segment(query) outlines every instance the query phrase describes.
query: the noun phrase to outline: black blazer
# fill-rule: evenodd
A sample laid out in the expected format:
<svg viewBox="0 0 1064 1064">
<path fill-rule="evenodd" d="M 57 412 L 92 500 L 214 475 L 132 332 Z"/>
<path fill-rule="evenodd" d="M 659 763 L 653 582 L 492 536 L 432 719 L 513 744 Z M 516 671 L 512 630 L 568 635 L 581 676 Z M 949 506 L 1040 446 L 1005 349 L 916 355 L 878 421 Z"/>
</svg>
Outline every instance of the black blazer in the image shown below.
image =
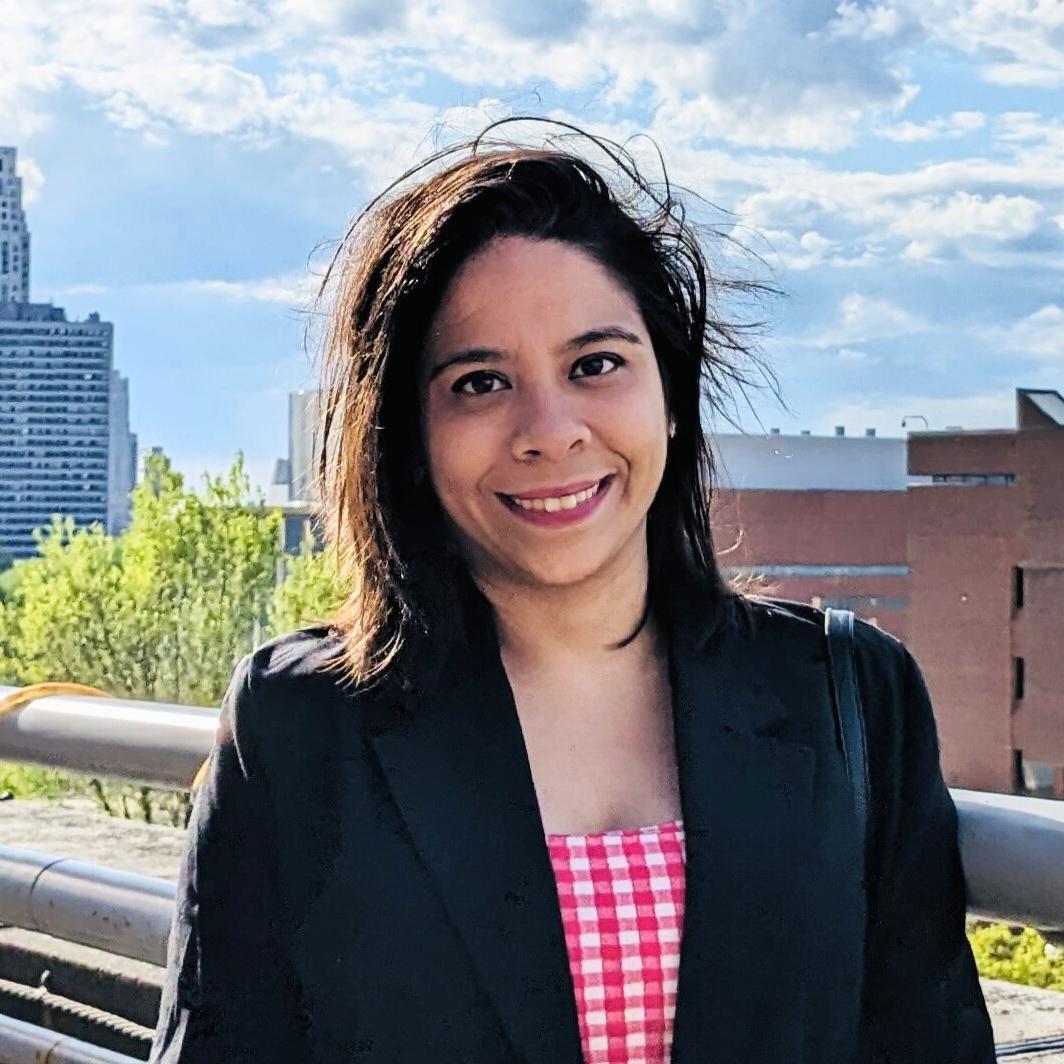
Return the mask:
<svg viewBox="0 0 1064 1064">
<path fill-rule="evenodd" d="M 213 1062 L 403 1062 L 433 1064 L 581 1064 L 581 1045 L 558 899 L 522 734 L 493 630 L 456 646 L 439 681 L 418 692 L 345 693 L 320 665 L 333 637 L 321 627 L 270 641 L 238 665 L 227 693 L 208 779 L 197 796 L 181 876 L 158 1030 L 150 1059 L 158 1064 Z M 954 807 L 942 778 L 933 714 L 919 669 L 899 641 L 867 624 L 856 624 L 857 663 L 867 720 L 872 798 L 867 914 L 852 801 L 835 735 L 820 611 L 794 603 L 756 602 L 727 623 L 707 625 L 703 607 L 689 594 L 674 596 L 667 623 L 686 854 L 686 894 L 672 1060 L 681 1064 L 989 1064 L 995 1060 L 990 1024 L 964 931 L 965 900 Z"/>
</svg>

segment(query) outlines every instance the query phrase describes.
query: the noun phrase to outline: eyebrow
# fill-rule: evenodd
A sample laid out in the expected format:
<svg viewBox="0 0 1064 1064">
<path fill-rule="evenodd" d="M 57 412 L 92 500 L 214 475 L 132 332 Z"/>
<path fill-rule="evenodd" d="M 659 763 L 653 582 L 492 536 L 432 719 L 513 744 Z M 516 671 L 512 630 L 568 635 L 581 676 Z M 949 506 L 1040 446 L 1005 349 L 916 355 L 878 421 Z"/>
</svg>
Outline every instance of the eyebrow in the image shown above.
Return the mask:
<svg viewBox="0 0 1064 1064">
<path fill-rule="evenodd" d="M 640 346 L 642 342 L 638 336 L 629 330 L 615 325 L 608 325 L 587 330 L 566 342 L 564 350 L 571 351 L 608 340 L 618 340 Z M 497 349 L 487 348 L 470 348 L 448 357 L 430 370 L 428 379 L 431 383 L 441 372 L 452 366 L 483 363 L 496 363 L 504 360 L 504 354 Z"/>
</svg>

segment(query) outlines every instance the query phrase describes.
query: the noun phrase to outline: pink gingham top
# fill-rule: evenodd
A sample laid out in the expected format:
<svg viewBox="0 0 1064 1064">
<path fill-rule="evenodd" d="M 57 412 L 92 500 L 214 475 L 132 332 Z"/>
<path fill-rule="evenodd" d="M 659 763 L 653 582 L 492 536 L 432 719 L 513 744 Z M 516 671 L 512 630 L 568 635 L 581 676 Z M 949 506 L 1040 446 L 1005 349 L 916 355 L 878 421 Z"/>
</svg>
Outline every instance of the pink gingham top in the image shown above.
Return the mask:
<svg viewBox="0 0 1064 1064">
<path fill-rule="evenodd" d="M 547 842 L 557 884 L 577 1006 L 585 1064 L 665 1064 L 670 1059 L 684 903 L 685 869 L 684 829 L 680 820 L 647 827 L 599 834 L 548 834 Z"/>
</svg>

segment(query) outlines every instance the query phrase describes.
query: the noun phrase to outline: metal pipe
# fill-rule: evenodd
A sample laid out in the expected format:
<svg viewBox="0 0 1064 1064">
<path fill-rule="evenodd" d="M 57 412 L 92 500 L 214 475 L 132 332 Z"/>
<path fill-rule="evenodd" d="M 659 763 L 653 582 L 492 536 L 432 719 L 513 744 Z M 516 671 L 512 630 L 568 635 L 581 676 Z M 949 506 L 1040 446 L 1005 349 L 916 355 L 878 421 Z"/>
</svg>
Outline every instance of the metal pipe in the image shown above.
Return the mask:
<svg viewBox="0 0 1064 1064">
<path fill-rule="evenodd" d="M 14 847 L 0 846 L 0 922 L 44 933 L 60 939 L 101 949 L 115 954 L 165 966 L 167 941 L 174 910 L 175 884 L 171 881 Z"/>
<path fill-rule="evenodd" d="M 196 773 L 210 753 L 218 723 L 219 709 L 77 695 L 53 695 L 37 699 L 19 710 L 0 718 L 0 758 L 162 786 L 189 788 Z M 0 698 L 19 689 L 0 685 Z"/>
<path fill-rule="evenodd" d="M 7 1064 L 140 1064 L 135 1058 L 114 1052 L 11 1017 L 0 1015 L 0 1060 Z"/>
<path fill-rule="evenodd" d="M 951 791 L 958 813 L 958 833 L 967 890 L 967 905 L 970 915 L 1059 933 L 1064 927 L 1064 802 L 958 789 Z"/>
<path fill-rule="evenodd" d="M 188 787 L 213 745 L 218 719 L 218 709 L 74 695 L 50 695 L 0 719 L 0 757 L 166 786 Z M 966 880 L 970 913 L 1059 933 L 1064 927 L 1064 802 L 955 789 L 951 791 L 958 810 L 960 847 Z M 0 697 L 17 689 L 0 687 Z M 70 882 L 69 891 L 83 893 Z"/>
</svg>

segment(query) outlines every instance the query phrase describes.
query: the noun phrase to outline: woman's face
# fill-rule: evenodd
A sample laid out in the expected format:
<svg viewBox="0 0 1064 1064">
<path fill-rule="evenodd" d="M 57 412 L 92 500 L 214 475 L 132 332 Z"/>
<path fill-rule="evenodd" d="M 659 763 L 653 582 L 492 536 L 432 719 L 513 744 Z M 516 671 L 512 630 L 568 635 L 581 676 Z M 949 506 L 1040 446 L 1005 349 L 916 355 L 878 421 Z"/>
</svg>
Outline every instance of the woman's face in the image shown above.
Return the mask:
<svg viewBox="0 0 1064 1064">
<path fill-rule="evenodd" d="M 474 576 L 493 582 L 562 586 L 645 561 L 647 513 L 662 478 L 667 450 L 667 413 L 660 374 L 647 330 L 634 300 L 595 259 L 577 247 L 562 242 L 500 237 L 462 264 L 430 326 L 421 372 L 422 425 L 431 481 Z"/>
</svg>

